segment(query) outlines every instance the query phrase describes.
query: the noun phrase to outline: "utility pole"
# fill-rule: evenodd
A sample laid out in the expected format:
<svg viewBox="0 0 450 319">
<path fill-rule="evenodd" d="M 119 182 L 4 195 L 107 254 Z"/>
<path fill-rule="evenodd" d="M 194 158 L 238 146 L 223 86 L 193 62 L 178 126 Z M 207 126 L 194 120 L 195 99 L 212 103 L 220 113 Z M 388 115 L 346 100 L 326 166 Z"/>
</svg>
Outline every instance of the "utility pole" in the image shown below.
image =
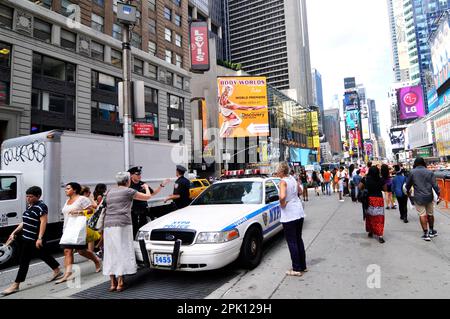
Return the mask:
<svg viewBox="0 0 450 319">
<path fill-rule="evenodd" d="M 123 26 L 123 41 L 122 45 L 123 57 L 123 90 L 122 95 L 123 99 L 122 103 L 123 107 L 123 126 L 124 148 L 124 157 L 125 171 L 127 171 L 130 167 L 134 165 L 133 142 L 133 137 L 131 128 L 132 122 L 132 114 L 131 107 L 132 103 L 131 94 L 131 66 L 131 52 L 130 39 L 131 27 L 136 23 L 136 7 L 131 4 L 131 0 L 127 0 L 126 2 L 118 2 L 118 8 L 117 17 Z"/>
</svg>

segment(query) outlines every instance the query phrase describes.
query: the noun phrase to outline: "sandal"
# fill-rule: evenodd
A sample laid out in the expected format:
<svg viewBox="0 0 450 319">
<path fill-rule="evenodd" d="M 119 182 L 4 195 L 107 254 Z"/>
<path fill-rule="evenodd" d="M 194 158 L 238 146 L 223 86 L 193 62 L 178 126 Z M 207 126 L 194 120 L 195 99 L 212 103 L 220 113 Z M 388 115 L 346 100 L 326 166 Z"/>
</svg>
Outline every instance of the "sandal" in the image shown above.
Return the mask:
<svg viewBox="0 0 450 319">
<path fill-rule="evenodd" d="M 116 289 L 117 292 L 121 292 L 125 290 L 127 287 L 124 283 L 122 286 L 118 285 Z"/>
<path fill-rule="evenodd" d="M 117 290 L 117 287 L 115 286 L 111 286 L 108 291 L 111 292 L 113 292 Z"/>
<path fill-rule="evenodd" d="M 71 273 L 67 276 L 65 276 L 55 282 L 55 284 L 60 284 L 73 279 L 72 273 Z"/>
<path fill-rule="evenodd" d="M 55 273 L 53 275 L 49 280 L 49 282 L 51 282 L 57 279 L 63 275 L 63 272 L 59 271 L 61 272 Z"/>
<path fill-rule="evenodd" d="M 19 287 L 15 288 L 9 287 L 11 288 L 8 288 L 2 292 L 1 293 L 2 296 L 7 296 L 15 293 L 19 291 Z"/>
<path fill-rule="evenodd" d="M 295 271 L 291 269 L 291 270 L 286 271 L 286 275 L 291 276 L 297 276 L 301 277 L 303 274 L 303 273 L 299 271 Z"/>
</svg>

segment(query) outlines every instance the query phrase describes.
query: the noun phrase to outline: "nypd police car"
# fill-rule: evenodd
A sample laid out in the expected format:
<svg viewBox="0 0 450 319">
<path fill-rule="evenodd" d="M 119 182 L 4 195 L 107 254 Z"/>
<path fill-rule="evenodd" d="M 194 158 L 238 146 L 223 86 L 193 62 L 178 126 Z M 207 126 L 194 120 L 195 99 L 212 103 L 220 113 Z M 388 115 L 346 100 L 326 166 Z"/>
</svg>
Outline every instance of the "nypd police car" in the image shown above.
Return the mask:
<svg viewBox="0 0 450 319">
<path fill-rule="evenodd" d="M 253 269 L 260 263 L 262 256 L 262 243 L 282 230 L 280 221 L 281 213 L 278 192 L 279 179 L 259 177 L 253 178 L 231 179 L 215 183 L 202 192 L 189 206 L 154 220 L 141 228 L 137 235 L 135 243 L 136 260 L 151 268 L 185 271 L 196 271 L 209 270 L 221 268 L 238 259 L 244 268 Z"/>
</svg>

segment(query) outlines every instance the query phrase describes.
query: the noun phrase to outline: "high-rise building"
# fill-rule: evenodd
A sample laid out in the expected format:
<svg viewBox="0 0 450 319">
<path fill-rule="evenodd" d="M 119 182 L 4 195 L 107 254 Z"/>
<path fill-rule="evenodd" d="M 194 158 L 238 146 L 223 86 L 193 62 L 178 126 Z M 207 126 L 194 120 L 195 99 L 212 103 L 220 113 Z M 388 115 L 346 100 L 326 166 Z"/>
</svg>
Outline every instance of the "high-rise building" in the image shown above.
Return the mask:
<svg viewBox="0 0 450 319">
<path fill-rule="evenodd" d="M 408 47 L 408 52 L 410 59 L 410 80 L 416 83 L 420 81 L 424 89 L 425 96 L 427 91 L 427 79 L 428 75 L 431 70 L 431 51 L 428 42 L 428 38 L 437 27 L 435 21 L 445 10 L 449 9 L 450 4 L 448 0 L 417 0 L 413 1 L 404 1 L 404 15 L 406 26 L 406 31 Z"/>
<path fill-rule="evenodd" d="M 381 137 L 380 120 L 379 116 L 379 112 L 376 109 L 376 105 L 375 100 L 369 99 L 367 99 L 367 103 L 369 112 L 369 125 L 371 125 L 371 131 L 374 135 L 376 139 L 377 138 Z"/>
<path fill-rule="evenodd" d="M 312 73 L 312 77 L 313 81 L 312 82 L 313 100 L 313 104 L 319 107 L 320 112 L 320 116 L 319 127 L 320 131 L 323 132 L 322 128 L 324 115 L 324 108 L 323 95 L 322 78 L 321 74 L 315 69 L 313 69 Z"/>
<path fill-rule="evenodd" d="M 1 81 L 6 83 L 8 100 L 0 108 L 0 136 L 7 138 L 54 129 L 71 130 L 83 133 L 122 135 L 122 127 L 119 121 L 118 98 L 118 84 L 122 79 L 122 26 L 117 19 L 117 1 L 55 0 L 32 1 L 22 0 L 1 0 L 0 5 L 0 45 L 7 48 L 7 58 L 3 57 Z M 137 6 L 138 20 L 131 33 L 133 79 L 143 81 L 145 86 L 145 118 L 139 120 L 154 124 L 154 133 L 151 139 L 167 142 L 172 141 L 172 132 L 181 127 L 191 128 L 190 105 L 190 64 L 189 57 L 188 0 L 148 0 L 132 2 Z M 78 22 L 76 12 L 80 13 Z"/>
<path fill-rule="evenodd" d="M 340 110 L 336 108 L 337 109 L 328 109 L 324 111 L 324 116 L 323 127 L 326 140 L 330 145 L 331 152 L 334 154 L 342 151 L 341 137 L 340 126 Z"/>
<path fill-rule="evenodd" d="M 390 25 L 391 38 L 394 78 L 395 82 L 400 82 L 409 81 L 410 77 L 410 61 L 408 51 L 408 41 L 404 9 L 404 0 L 387 0 Z"/>
<path fill-rule="evenodd" d="M 311 105 L 313 101 L 312 94 L 312 85 L 306 5 L 306 0 L 228 0 L 226 4 L 227 31 L 229 50 L 229 59 L 235 63 L 241 63 L 245 71 L 253 75 L 266 76 L 269 84 L 278 90 L 286 90 L 289 96 L 304 106 Z"/>
</svg>

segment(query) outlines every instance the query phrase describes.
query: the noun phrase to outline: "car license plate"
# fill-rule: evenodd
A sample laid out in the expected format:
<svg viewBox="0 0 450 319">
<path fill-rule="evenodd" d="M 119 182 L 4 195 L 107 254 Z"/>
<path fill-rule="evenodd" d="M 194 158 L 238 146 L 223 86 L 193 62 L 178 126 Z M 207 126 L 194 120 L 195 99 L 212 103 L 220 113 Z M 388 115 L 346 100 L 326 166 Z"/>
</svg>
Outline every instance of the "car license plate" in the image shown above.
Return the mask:
<svg viewBox="0 0 450 319">
<path fill-rule="evenodd" d="M 154 264 L 157 266 L 172 266 L 172 255 L 170 254 L 154 254 L 153 257 Z"/>
</svg>

